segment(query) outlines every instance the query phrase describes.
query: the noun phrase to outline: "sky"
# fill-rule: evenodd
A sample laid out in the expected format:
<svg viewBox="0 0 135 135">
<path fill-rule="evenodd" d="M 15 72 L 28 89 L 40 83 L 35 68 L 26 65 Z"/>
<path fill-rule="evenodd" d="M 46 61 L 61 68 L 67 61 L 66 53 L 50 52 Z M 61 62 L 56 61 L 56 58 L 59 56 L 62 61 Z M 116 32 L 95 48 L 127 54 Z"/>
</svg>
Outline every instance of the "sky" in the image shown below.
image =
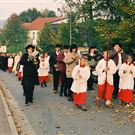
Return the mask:
<svg viewBox="0 0 135 135">
<path fill-rule="evenodd" d="M 45 9 L 46 8 L 54 11 L 57 12 L 57 8 L 60 8 L 64 0 L 0 0 L 0 20 L 4 20 L 8 18 L 12 13 L 14 13 L 18 14 L 25 10 L 26 10 L 30 8 L 37 8 L 39 10 Z"/>
</svg>

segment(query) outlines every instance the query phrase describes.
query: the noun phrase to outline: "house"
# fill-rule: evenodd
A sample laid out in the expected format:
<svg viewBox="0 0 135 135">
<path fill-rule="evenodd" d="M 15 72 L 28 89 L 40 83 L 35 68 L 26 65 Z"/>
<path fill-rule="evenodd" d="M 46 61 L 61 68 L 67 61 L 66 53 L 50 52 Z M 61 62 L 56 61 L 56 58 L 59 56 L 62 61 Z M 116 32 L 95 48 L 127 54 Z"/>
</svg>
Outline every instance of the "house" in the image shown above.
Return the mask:
<svg viewBox="0 0 135 135">
<path fill-rule="evenodd" d="M 66 23 L 67 21 L 67 19 L 63 17 L 52 17 L 50 18 L 38 18 L 32 22 L 30 23 L 24 23 L 23 26 L 25 28 L 28 30 L 28 34 L 30 34 L 28 36 L 30 40 L 30 41 L 33 45 L 37 45 L 38 33 L 41 29 L 44 29 L 42 28 L 46 25 L 44 24 L 50 23 L 52 28 L 55 29 L 57 29 L 57 26 L 62 23 Z"/>
</svg>

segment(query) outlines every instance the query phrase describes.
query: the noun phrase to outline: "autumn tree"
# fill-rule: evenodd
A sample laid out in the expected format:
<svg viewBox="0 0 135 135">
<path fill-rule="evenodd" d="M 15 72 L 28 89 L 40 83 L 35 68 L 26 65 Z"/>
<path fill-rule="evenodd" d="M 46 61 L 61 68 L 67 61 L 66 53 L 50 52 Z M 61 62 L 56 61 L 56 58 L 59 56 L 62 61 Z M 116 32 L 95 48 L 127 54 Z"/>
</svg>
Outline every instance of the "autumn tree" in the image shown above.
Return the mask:
<svg viewBox="0 0 135 135">
<path fill-rule="evenodd" d="M 28 38 L 27 35 L 27 31 L 23 28 L 22 23 L 19 17 L 15 14 L 14 14 L 10 16 L 7 21 L 2 33 L 2 36 L 6 45 L 7 45 L 8 51 L 13 52 L 19 51 L 24 49 L 24 45 L 26 44 Z"/>
</svg>

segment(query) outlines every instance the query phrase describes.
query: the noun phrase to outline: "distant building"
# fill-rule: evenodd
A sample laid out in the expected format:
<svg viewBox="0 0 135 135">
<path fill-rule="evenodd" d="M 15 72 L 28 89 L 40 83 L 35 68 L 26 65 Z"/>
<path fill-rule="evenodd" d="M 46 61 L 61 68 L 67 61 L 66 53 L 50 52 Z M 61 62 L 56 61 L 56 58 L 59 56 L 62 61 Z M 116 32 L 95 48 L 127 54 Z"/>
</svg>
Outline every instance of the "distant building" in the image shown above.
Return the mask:
<svg viewBox="0 0 135 135">
<path fill-rule="evenodd" d="M 62 23 L 66 23 L 67 21 L 67 19 L 63 17 L 53 17 L 49 18 L 38 18 L 32 22 L 30 23 L 25 23 L 23 24 L 24 28 L 25 28 L 27 29 L 29 34 L 28 37 L 30 38 L 30 42 L 35 45 L 37 45 L 38 33 L 41 29 L 44 29 L 42 28 L 46 25 L 45 24 L 49 23 L 51 24 L 51 28 L 55 30 L 57 29 L 58 25 Z"/>
</svg>

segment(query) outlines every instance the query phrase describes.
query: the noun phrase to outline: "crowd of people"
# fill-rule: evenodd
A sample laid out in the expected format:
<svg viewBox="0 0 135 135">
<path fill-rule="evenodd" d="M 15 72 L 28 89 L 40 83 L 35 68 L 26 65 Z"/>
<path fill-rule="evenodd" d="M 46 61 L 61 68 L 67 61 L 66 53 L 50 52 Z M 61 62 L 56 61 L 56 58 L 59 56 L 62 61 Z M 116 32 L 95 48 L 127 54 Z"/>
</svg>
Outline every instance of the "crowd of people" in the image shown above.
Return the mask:
<svg viewBox="0 0 135 135">
<path fill-rule="evenodd" d="M 97 83 L 98 88 L 96 101 L 98 106 L 100 106 L 103 99 L 107 108 L 112 108 L 112 103 L 111 105 L 112 98 L 119 101 L 119 103 L 128 105 L 129 106 L 133 106 L 134 100 L 134 90 L 135 70 L 135 66 L 132 54 L 126 54 L 123 52 L 121 44 L 117 43 L 113 45 L 111 50 L 103 50 L 102 56 L 96 53 L 97 49 L 94 47 L 90 47 L 87 55 L 81 55 L 78 51 L 78 47 L 74 44 L 70 46 L 68 45 L 61 45 L 57 44 L 54 49 L 54 52 L 50 55 L 46 52 L 40 54 L 35 50 L 35 46 L 30 44 L 25 47 L 26 51 L 23 55 L 21 52 L 14 54 L 0 54 L 0 69 L 4 71 L 8 71 L 10 73 L 14 72 L 18 79 L 21 83 L 23 87 L 25 99 L 25 105 L 30 105 L 30 103 L 33 103 L 33 94 L 35 85 L 39 85 L 42 87 L 47 87 L 47 83 L 50 73 L 54 74 L 53 75 L 53 88 L 54 94 L 58 94 L 60 97 L 65 96 L 69 102 L 72 101 L 76 106 L 84 111 L 87 111 L 86 104 L 87 94 L 87 90 L 95 90 L 93 83 Z"/>
</svg>

